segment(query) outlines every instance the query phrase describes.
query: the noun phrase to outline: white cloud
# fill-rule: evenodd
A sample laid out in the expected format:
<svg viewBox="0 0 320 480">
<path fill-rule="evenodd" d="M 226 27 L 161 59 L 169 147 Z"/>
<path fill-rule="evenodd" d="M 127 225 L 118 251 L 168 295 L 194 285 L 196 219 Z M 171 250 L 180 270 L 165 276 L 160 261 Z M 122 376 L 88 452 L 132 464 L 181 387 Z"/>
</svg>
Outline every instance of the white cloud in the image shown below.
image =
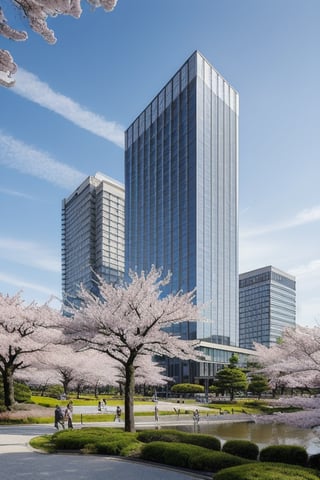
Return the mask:
<svg viewBox="0 0 320 480">
<path fill-rule="evenodd" d="M 308 324 L 310 325 L 319 322 L 320 318 L 320 298 L 319 294 L 320 290 L 320 260 L 319 257 L 297 267 L 290 269 L 289 272 L 296 277 L 297 287 L 297 315 L 298 323 Z"/>
<path fill-rule="evenodd" d="M 18 240 L 12 238 L 0 237 L 0 258 L 12 261 L 12 262 L 51 272 L 59 273 L 61 269 L 60 257 L 53 252 L 46 249 L 41 245 L 37 243 Z"/>
<path fill-rule="evenodd" d="M 240 230 L 240 273 L 271 265 L 292 275 L 296 278 L 296 319 L 298 324 L 311 326 L 320 322 L 320 263 L 318 241 L 318 230 L 320 215 L 320 207 L 316 206 L 312 208 L 303 210 L 285 221 L 266 225 L 257 225 L 256 228 Z M 295 232 L 289 229 L 296 227 Z"/>
<path fill-rule="evenodd" d="M 22 192 L 19 192 L 17 191 L 4 188 L 1 188 L 0 186 L 0 193 L 6 195 L 20 197 L 27 199 L 31 199 L 34 198 L 30 195 L 26 194 Z"/>
<path fill-rule="evenodd" d="M 0 272 L 0 281 L 9 285 L 16 287 L 18 291 L 22 290 L 26 288 L 31 290 L 37 292 L 44 294 L 48 296 L 48 300 L 52 295 L 56 295 L 57 294 L 48 288 L 43 286 L 43 283 L 42 285 L 26 281 L 20 278 L 10 275 L 4 274 Z M 3 294 L 4 292 L 2 287 Z"/>
<path fill-rule="evenodd" d="M 315 259 L 308 262 L 308 263 L 291 269 L 290 273 L 295 276 L 300 277 L 305 277 L 310 278 L 311 274 L 313 276 L 318 276 L 320 280 L 320 259 Z"/>
<path fill-rule="evenodd" d="M 277 258 L 279 258 L 278 244 L 277 244 L 272 241 L 261 240 L 257 241 L 245 238 L 240 238 L 239 257 L 239 269 L 240 273 L 242 273 L 259 268 L 269 265 L 274 265 Z"/>
<path fill-rule="evenodd" d="M 123 149 L 124 143 L 124 128 L 116 122 L 111 122 L 106 120 L 101 116 L 91 112 L 71 99 L 59 93 L 52 90 L 49 85 L 43 82 L 35 75 L 21 68 L 20 67 L 15 76 L 16 80 L 15 86 L 12 89 L 12 91 L 58 114 L 67 119 L 76 125 L 115 144 Z"/>
<path fill-rule="evenodd" d="M 254 236 L 267 234 L 300 226 L 310 223 L 315 222 L 320 220 L 320 206 L 315 206 L 308 209 L 303 210 L 299 212 L 292 218 L 283 220 L 283 221 L 265 225 L 260 226 L 250 229 L 241 229 L 240 233 L 241 237 L 250 237 Z"/>
<path fill-rule="evenodd" d="M 60 187 L 68 189 L 73 189 L 83 181 L 86 175 L 77 170 L 72 168 L 53 159 L 48 153 L 41 151 L 14 138 L 0 131 L 0 164 L 18 171 L 24 173 L 40 178 Z"/>
</svg>

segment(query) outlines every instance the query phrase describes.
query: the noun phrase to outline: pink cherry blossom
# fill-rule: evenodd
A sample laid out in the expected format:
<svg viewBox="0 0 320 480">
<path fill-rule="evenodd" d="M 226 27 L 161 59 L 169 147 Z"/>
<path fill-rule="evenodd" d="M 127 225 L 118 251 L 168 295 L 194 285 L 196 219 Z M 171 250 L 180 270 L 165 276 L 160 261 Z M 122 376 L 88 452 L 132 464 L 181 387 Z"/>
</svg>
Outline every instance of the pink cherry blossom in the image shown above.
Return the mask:
<svg viewBox="0 0 320 480">
<path fill-rule="evenodd" d="M 66 335 L 72 339 L 77 349 L 82 350 L 92 349 L 101 352 L 117 362 L 121 372 L 125 379 L 125 431 L 134 431 L 133 398 L 135 382 L 135 372 L 142 369 L 150 384 L 154 383 L 156 370 L 149 367 L 149 371 L 143 366 L 153 356 L 177 357 L 183 359 L 196 359 L 200 355 L 195 349 L 197 342 L 184 340 L 172 334 L 170 328 L 173 324 L 182 322 L 202 320 L 198 308 L 194 303 L 194 292 L 173 294 L 166 296 L 161 295 L 162 287 L 170 282 L 170 277 L 162 278 L 162 271 L 152 268 L 148 275 L 130 272 L 131 283 L 121 286 L 115 286 L 107 283 L 100 278 L 99 291 L 100 295 L 96 296 L 82 287 L 79 294 L 82 304 L 81 309 L 71 308 L 72 316 L 66 324 Z"/>
<path fill-rule="evenodd" d="M 82 12 L 81 5 L 81 0 L 10 0 L 14 6 L 22 11 L 24 16 L 28 20 L 31 30 L 39 34 L 50 44 L 54 44 L 56 40 L 53 30 L 49 29 L 47 22 L 47 17 L 55 17 L 59 15 L 67 15 L 75 18 L 79 18 Z M 11 87 L 14 83 L 12 76 L 16 70 L 16 66 L 9 52 L 5 50 L 0 49 L 0 85 Z M 0 35 L 15 41 L 26 40 L 28 36 L 27 32 L 17 30 L 8 24 L 3 11 L 0 6 Z M 117 0 L 86 0 L 95 8 L 101 7 L 106 11 L 112 11 L 117 4 Z"/>
<path fill-rule="evenodd" d="M 53 309 L 47 304 L 40 306 L 35 303 L 25 305 L 20 294 L 12 296 L 4 295 L 0 294 L 0 373 L 2 377 L 4 389 L 4 398 L 6 406 L 9 410 L 13 405 L 15 401 L 14 396 L 14 386 L 13 379 L 17 371 L 26 369 L 35 366 L 39 353 L 48 350 L 50 345 L 58 341 L 61 336 L 60 329 L 56 327 L 59 325 L 60 313 Z"/>
</svg>

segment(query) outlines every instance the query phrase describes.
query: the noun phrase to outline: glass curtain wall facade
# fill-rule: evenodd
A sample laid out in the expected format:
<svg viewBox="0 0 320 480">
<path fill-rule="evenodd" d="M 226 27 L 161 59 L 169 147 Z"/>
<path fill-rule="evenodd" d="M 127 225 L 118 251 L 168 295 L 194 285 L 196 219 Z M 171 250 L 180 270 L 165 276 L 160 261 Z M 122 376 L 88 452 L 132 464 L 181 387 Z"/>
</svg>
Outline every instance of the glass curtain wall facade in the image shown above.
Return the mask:
<svg viewBox="0 0 320 480">
<path fill-rule="evenodd" d="M 253 342 L 260 343 L 268 347 L 276 343 L 281 336 L 284 330 L 289 327 L 295 327 L 296 323 L 296 283 L 294 277 L 271 266 L 241 274 L 239 278 L 239 311 L 240 347 L 249 349 L 253 349 Z"/>
<path fill-rule="evenodd" d="M 125 168 L 126 210 L 126 270 L 148 271 L 152 265 L 172 273 L 170 291 L 189 291 L 196 288 L 197 304 L 206 304 L 206 316 L 209 322 L 184 324 L 176 327 L 176 333 L 190 339 L 196 338 L 225 345 L 238 345 L 238 94 L 209 63 L 199 52 L 194 52 L 181 68 L 126 131 Z"/>
<path fill-rule="evenodd" d="M 124 186 L 102 174 L 98 173 L 94 176 L 90 176 L 67 198 L 62 201 L 62 290 L 64 301 L 76 301 L 78 289 L 81 282 L 88 289 L 95 291 L 95 273 L 101 275 L 107 282 L 116 283 L 124 278 L 124 206 L 125 201 Z"/>
</svg>

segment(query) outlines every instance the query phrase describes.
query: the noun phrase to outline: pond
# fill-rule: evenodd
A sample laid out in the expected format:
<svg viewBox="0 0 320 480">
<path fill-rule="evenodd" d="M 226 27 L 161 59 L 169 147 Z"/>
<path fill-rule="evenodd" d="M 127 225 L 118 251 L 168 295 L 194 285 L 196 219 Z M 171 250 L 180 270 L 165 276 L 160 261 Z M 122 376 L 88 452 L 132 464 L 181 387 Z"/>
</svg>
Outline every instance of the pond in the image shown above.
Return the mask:
<svg viewBox="0 0 320 480">
<path fill-rule="evenodd" d="M 283 424 L 257 424 L 253 422 L 213 422 L 201 422 L 197 425 L 179 425 L 175 427 L 179 430 L 195 433 L 199 433 L 212 434 L 221 440 L 222 444 L 228 440 L 238 439 L 249 440 L 257 444 L 260 449 L 270 445 L 300 445 L 306 448 L 309 455 L 320 453 L 320 436 L 317 435 L 317 432 L 310 429 L 303 429 Z"/>
</svg>

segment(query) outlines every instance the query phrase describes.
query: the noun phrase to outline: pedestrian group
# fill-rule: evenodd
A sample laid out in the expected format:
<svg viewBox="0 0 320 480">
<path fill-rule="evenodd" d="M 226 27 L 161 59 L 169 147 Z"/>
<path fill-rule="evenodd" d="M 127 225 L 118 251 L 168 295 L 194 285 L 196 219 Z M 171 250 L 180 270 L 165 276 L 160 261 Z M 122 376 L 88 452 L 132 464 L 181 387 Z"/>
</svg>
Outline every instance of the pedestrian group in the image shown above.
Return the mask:
<svg viewBox="0 0 320 480">
<path fill-rule="evenodd" d="M 68 429 L 73 429 L 72 414 L 73 416 L 73 403 L 74 402 L 70 401 L 63 412 L 62 408 L 58 405 L 56 405 L 54 416 L 54 425 L 57 430 L 61 429 L 65 429 L 65 422 Z M 122 411 L 120 406 L 117 406 L 115 414 L 114 421 L 121 422 L 121 415 Z M 104 400 L 99 400 L 98 405 L 98 411 L 100 412 L 106 409 L 107 402 L 103 399 Z"/>
<path fill-rule="evenodd" d="M 67 406 L 64 412 L 59 405 L 56 405 L 55 411 L 54 414 L 54 426 L 58 431 L 60 426 L 62 428 L 60 429 L 65 429 L 65 423 L 67 424 L 67 428 L 69 429 L 73 429 L 72 414 L 73 416 L 73 403 L 74 402 L 70 401 Z"/>
</svg>

